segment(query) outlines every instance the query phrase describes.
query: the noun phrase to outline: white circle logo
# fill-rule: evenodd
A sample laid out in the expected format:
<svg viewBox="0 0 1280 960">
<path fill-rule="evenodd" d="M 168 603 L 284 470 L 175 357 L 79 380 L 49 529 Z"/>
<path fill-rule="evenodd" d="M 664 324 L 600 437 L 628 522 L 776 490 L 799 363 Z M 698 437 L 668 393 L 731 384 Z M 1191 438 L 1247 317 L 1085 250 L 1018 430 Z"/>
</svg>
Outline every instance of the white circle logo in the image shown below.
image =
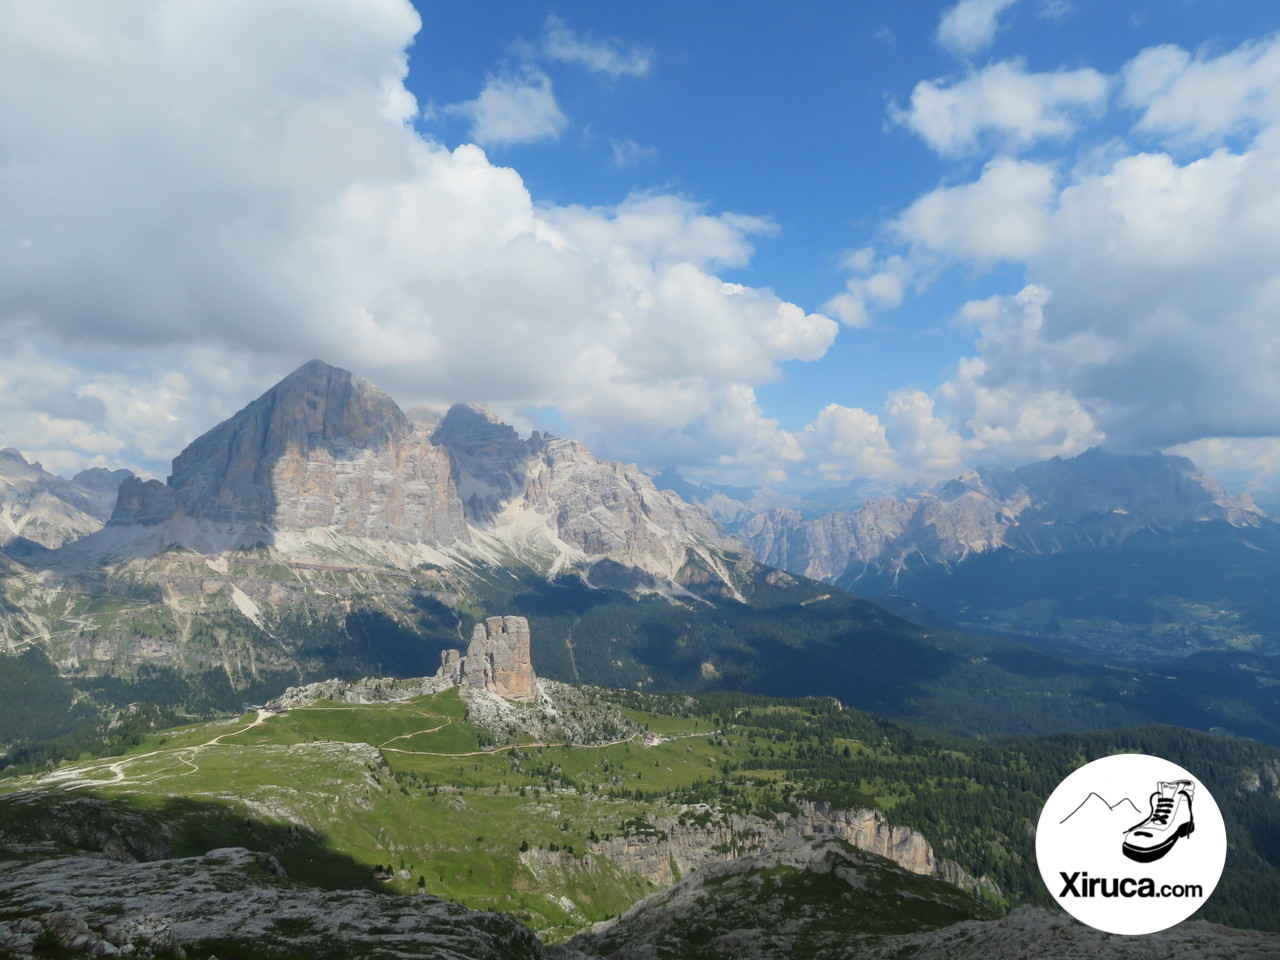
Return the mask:
<svg viewBox="0 0 1280 960">
<path fill-rule="evenodd" d="M 1112 755 L 1087 764 L 1066 777 L 1047 799 L 1035 834 L 1037 859 L 1044 882 L 1059 904 L 1079 921 L 1109 933 L 1134 935 L 1158 932 L 1187 918 L 1204 903 L 1218 883 L 1226 856 L 1225 826 L 1217 804 L 1202 783 L 1176 764 L 1145 754 Z"/>
</svg>

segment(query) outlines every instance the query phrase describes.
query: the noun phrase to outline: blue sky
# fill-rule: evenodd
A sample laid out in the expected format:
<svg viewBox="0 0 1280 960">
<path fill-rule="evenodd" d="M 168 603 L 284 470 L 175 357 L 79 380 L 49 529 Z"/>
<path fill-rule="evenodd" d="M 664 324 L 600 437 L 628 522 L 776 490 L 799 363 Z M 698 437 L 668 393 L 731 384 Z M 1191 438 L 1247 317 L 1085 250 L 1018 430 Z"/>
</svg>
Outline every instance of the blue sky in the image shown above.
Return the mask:
<svg viewBox="0 0 1280 960">
<path fill-rule="evenodd" d="M 112 5 L 0 1 L 0 195 L 9 214 L 0 231 L 0 439 L 65 472 L 90 464 L 125 465 L 161 476 L 182 445 L 314 355 L 357 371 L 409 406 L 483 401 L 525 429 L 550 426 L 606 455 L 722 481 L 814 487 L 865 476 L 906 481 L 1078 452 L 1090 445 L 1183 452 L 1236 483 L 1271 484 L 1280 467 L 1280 327 L 1280 131 L 1280 6 L 1261 2 L 1026 0 L 872 3 L 416 3 L 399 0 L 243 0 Z"/>
</svg>

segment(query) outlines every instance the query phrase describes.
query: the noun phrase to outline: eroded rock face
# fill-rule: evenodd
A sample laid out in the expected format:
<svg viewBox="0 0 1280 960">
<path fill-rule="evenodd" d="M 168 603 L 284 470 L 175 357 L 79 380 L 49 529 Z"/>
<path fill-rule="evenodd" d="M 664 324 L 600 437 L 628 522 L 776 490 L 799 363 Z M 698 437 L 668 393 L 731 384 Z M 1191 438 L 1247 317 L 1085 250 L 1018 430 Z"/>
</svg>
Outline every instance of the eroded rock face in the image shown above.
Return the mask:
<svg viewBox="0 0 1280 960">
<path fill-rule="evenodd" d="M 912 829 L 890 824 L 881 812 L 873 810 L 851 811 L 836 809 L 825 803 L 805 802 L 800 803 L 800 812 L 788 826 L 806 836 L 835 836 L 862 850 L 886 857 L 911 872 L 922 875 L 932 875 L 939 872 L 940 861 L 923 835 Z"/>
<path fill-rule="evenodd" d="M 800 802 L 797 814 L 781 814 L 773 819 L 727 814 L 676 821 L 650 817 L 652 830 L 591 844 L 591 853 L 605 856 L 660 886 L 668 886 L 677 879 L 672 867 L 682 874 L 760 851 L 769 844 L 799 838 L 835 838 L 861 850 L 887 858 L 909 872 L 923 876 L 933 876 L 973 893 L 982 890 L 999 893 L 990 880 L 970 878 L 958 864 L 938 857 L 925 837 L 914 829 L 891 824 L 879 810 L 841 810 L 824 803 Z"/>
<path fill-rule="evenodd" d="M 174 516 L 178 506 L 177 499 L 172 489 L 158 480 L 144 480 L 134 477 L 122 482 L 114 511 L 108 525 L 134 524 L 144 526 L 153 526 L 164 522 Z"/>
<path fill-rule="evenodd" d="M 562 960 L 579 960 L 585 956 L 630 960 L 689 960 L 693 958 L 734 958 L 834 960 L 865 956 L 860 949 L 888 934 L 929 929 L 990 914 L 981 904 L 940 880 L 912 875 L 881 858 L 859 851 L 836 839 L 788 837 L 773 841 L 748 855 L 704 866 L 668 889 L 642 900 L 615 921 L 602 923 L 577 935 L 552 955 Z"/>
<path fill-rule="evenodd" d="M 523 616 L 488 617 L 484 623 L 476 624 L 465 657 L 455 650 L 442 651 L 442 663 L 438 676 L 449 679 L 454 685 L 464 685 L 483 690 L 509 700 L 532 701 L 536 696 L 536 682 L 531 663 L 529 625 Z"/>
<path fill-rule="evenodd" d="M 1001 919 L 988 921 L 967 921 L 929 932 L 886 938 L 883 942 L 859 955 L 869 960 L 894 960 L 901 957 L 944 957 L 950 960 L 1057 960 L 1064 957 L 1088 957 L 1100 960 L 1267 960 L 1280 955 L 1280 934 L 1231 928 L 1202 921 L 1185 922 L 1158 933 L 1137 937 L 1105 933 L 1080 923 L 1065 914 L 1031 906 L 1020 906 Z"/>
<path fill-rule="evenodd" d="M 1003 918 L 991 919 L 985 906 L 936 880 L 912 876 L 875 857 L 849 849 L 831 838 L 801 841 L 793 838 L 775 842 L 748 856 L 703 867 L 670 888 L 644 899 L 615 920 L 597 924 L 551 952 L 557 960 L 729 960 L 851 960 L 1054 960 L 1083 957 L 1117 960 L 1267 960 L 1280 954 L 1280 934 L 1234 929 L 1200 921 L 1184 923 L 1145 937 L 1124 937 L 1089 928 L 1063 913 L 1022 905 Z"/>
<path fill-rule="evenodd" d="M 467 539 L 463 511 L 452 484 L 447 452 L 433 445 L 388 396 L 366 380 L 318 361 L 312 360 L 235 415 L 198 438 L 175 459 L 167 486 L 154 481 L 127 485 L 112 516 L 112 526 L 153 525 L 179 514 L 192 520 L 243 526 L 251 542 L 259 531 L 327 528 L 337 533 L 383 540 L 437 543 Z"/>
<path fill-rule="evenodd" d="M 321 476 L 313 489 L 306 489 L 307 463 L 314 455 L 317 462 L 358 459 L 365 452 L 381 451 L 410 432 L 409 421 L 391 399 L 367 381 L 318 361 L 310 361 L 232 417 L 195 440 L 175 458 L 170 484 L 189 515 L 222 522 L 287 523 L 287 516 L 301 507 L 305 513 L 309 500 L 325 486 L 332 493 L 331 479 Z"/>
<path fill-rule="evenodd" d="M 454 405 L 432 433 L 432 441 L 448 451 L 454 483 L 465 506 L 467 521 L 481 529 L 510 526 L 513 537 L 527 536 L 530 528 L 557 540 L 560 547 L 588 558 L 607 557 L 670 580 L 684 567 L 688 547 L 698 545 L 741 550 L 741 544 L 727 534 L 705 509 L 684 502 L 674 493 L 657 489 L 652 480 L 635 466 L 599 459 L 579 442 L 535 432 L 525 441 L 481 406 Z"/>
</svg>

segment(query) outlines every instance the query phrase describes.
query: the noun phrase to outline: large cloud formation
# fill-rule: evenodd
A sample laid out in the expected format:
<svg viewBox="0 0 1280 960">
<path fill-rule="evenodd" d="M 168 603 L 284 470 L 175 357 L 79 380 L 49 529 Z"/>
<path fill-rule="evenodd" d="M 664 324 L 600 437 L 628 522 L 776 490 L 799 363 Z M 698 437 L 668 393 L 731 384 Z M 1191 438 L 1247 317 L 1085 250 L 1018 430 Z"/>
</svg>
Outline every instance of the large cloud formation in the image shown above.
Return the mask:
<svg viewBox="0 0 1280 960">
<path fill-rule="evenodd" d="M 771 463 L 795 456 L 794 441 L 760 412 L 753 390 L 778 376 L 780 362 L 820 358 L 835 336 L 836 322 L 782 301 L 768 291 L 721 283 L 715 271 L 746 262 L 767 221 L 707 211 L 679 196 L 634 196 L 608 209 L 539 207 L 515 170 L 494 165 L 476 145 L 448 149 L 415 131 L 416 103 L 404 86 L 407 49 L 422 24 L 407 0 L 215 0 L 58 3 L 6 0 L 0 8 L 0 167 L 0 396 L 4 396 L 4 439 L 65 470 L 89 462 L 124 462 L 159 470 L 185 440 L 311 355 L 354 368 L 407 402 L 469 400 L 556 409 L 582 438 L 641 459 L 674 446 L 692 462 Z M 554 134 L 564 123 L 547 110 L 537 130 L 513 128 L 495 106 L 493 78 L 471 110 L 479 135 L 498 144 Z M 595 49 L 556 21 L 554 54 L 582 60 Z M 640 60 L 588 62 L 594 69 L 641 74 Z M 516 80 L 538 93 L 543 82 L 535 76 Z"/>
<path fill-rule="evenodd" d="M 981 461 L 1006 463 L 1077 452 L 1094 442 L 1125 450 L 1179 449 L 1229 471 L 1233 452 L 1241 465 L 1273 470 L 1280 461 L 1280 379 L 1274 374 L 1280 353 L 1280 82 L 1280 38 L 1269 38 L 1218 55 L 1192 54 L 1170 45 L 1144 50 L 1119 72 L 1113 118 L 1129 122 L 1129 141 L 1111 141 L 1103 151 L 1080 147 L 1076 165 L 995 155 L 971 181 L 940 187 L 918 198 L 888 225 L 888 240 L 900 249 L 891 257 L 864 255 L 833 311 L 842 316 L 877 305 L 868 282 L 892 260 L 908 285 L 949 265 L 969 269 L 1011 265 L 1024 271 L 1024 289 L 969 303 L 960 310 L 955 324 L 974 335 L 974 351 L 930 397 L 929 416 L 945 425 L 927 444 L 897 442 L 887 429 L 893 474 L 949 465 L 954 471 Z M 933 125 L 918 111 L 898 116 L 941 154 L 981 143 L 974 125 Z M 955 117 L 987 116 L 992 68 L 945 89 Z M 1032 112 L 1021 129 L 1054 133 L 1053 126 Z M 885 412 L 911 412 L 898 397 Z"/>
</svg>

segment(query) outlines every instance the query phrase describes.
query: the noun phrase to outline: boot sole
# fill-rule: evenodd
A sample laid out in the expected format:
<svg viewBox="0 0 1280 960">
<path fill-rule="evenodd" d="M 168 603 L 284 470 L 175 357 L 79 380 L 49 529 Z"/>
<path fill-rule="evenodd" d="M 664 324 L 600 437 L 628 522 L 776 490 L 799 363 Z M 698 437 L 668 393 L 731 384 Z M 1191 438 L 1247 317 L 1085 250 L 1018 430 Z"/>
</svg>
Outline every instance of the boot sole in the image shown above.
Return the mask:
<svg viewBox="0 0 1280 960">
<path fill-rule="evenodd" d="M 1132 846 L 1126 841 L 1121 848 L 1125 856 L 1132 860 L 1143 863 L 1152 862 L 1161 858 L 1169 852 L 1179 838 L 1190 836 L 1195 828 L 1193 820 L 1179 827 L 1176 833 L 1157 846 L 1146 848 Z"/>
</svg>

